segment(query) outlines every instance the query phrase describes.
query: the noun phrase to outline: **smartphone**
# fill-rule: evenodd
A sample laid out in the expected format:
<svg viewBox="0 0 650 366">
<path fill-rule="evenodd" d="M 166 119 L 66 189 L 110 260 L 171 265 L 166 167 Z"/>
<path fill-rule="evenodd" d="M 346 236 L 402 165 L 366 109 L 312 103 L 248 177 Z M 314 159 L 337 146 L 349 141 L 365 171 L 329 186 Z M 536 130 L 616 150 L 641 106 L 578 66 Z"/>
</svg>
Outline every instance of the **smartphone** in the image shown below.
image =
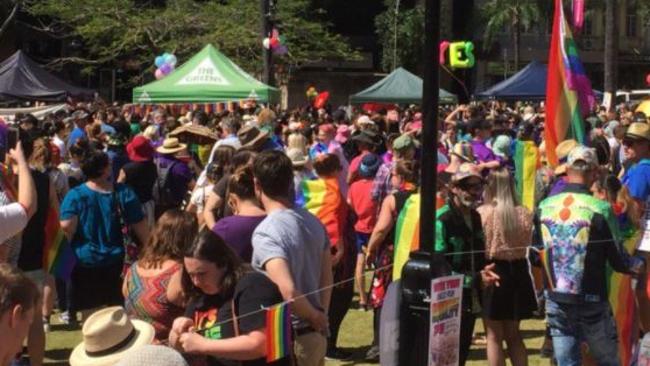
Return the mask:
<svg viewBox="0 0 650 366">
<path fill-rule="evenodd" d="M 18 128 L 13 127 L 9 127 L 7 133 L 7 150 L 15 148 L 19 138 L 19 132 Z"/>
</svg>

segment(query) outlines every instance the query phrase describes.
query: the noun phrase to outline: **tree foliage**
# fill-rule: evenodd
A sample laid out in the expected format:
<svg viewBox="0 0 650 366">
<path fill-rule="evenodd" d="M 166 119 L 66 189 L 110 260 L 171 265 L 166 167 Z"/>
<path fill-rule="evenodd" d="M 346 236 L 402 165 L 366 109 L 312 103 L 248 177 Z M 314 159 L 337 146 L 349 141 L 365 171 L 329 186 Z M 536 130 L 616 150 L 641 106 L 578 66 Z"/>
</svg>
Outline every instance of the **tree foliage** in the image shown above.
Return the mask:
<svg viewBox="0 0 650 366">
<path fill-rule="evenodd" d="M 396 6 L 399 0 L 384 0 L 386 10 L 377 16 L 375 20 L 375 24 L 379 41 L 382 46 L 381 57 L 381 66 L 384 71 L 392 71 L 394 68 L 402 66 L 408 69 L 414 70 L 418 62 L 421 58 L 424 42 L 424 9 L 423 2 L 412 8 L 399 8 L 396 13 Z M 397 39 L 396 49 L 395 47 L 395 34 Z"/>
<path fill-rule="evenodd" d="M 261 58 L 262 54 L 261 15 L 258 1 L 248 0 L 168 0 L 164 1 L 122 0 L 32 0 L 25 9 L 32 15 L 43 21 L 49 21 L 42 28 L 54 37 L 66 39 L 71 44 L 80 44 L 72 55 L 52 60 L 52 65 L 71 63 L 82 65 L 85 72 L 93 73 L 100 68 L 118 68 L 134 71 L 128 83 L 137 84 L 152 78 L 153 62 L 156 55 L 165 52 L 174 53 L 182 63 L 208 43 L 212 43 L 241 67 L 254 74 L 259 74 L 262 66 Z M 357 54 L 340 35 L 330 32 L 329 25 L 320 18 L 322 11 L 310 8 L 310 0 L 284 0 L 279 2 L 273 18 L 281 35 L 285 36 L 289 54 L 274 60 L 283 70 L 326 58 L 356 58 Z"/>
</svg>

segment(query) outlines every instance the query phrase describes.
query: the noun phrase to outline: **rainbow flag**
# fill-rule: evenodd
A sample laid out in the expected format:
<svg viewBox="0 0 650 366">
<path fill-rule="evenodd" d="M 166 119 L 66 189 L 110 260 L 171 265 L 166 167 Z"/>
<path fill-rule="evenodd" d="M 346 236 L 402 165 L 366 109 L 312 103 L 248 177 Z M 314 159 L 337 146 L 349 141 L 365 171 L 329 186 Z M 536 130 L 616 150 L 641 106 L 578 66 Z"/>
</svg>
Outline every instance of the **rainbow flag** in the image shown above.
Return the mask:
<svg viewBox="0 0 650 366">
<path fill-rule="evenodd" d="M 419 193 L 413 194 L 408 198 L 398 216 L 395 229 L 395 237 L 393 267 L 393 281 L 401 278 L 402 268 L 408 260 L 411 252 L 420 249 L 420 243 L 419 231 L 420 223 L 420 205 L 421 197 Z"/>
<path fill-rule="evenodd" d="M 619 339 L 618 345 L 620 362 L 621 365 L 631 365 L 636 346 L 638 345 L 639 335 L 637 316 L 637 309 L 635 295 L 635 290 L 632 285 L 632 277 L 613 271 L 608 264 L 607 273 L 608 297 L 616 325 Z M 623 233 L 624 242 L 622 244 L 627 253 L 632 255 L 639 240 L 642 232 L 638 230 L 629 230 Z"/>
<path fill-rule="evenodd" d="M 64 279 L 69 279 L 76 262 L 76 258 L 72 249 L 66 238 L 60 225 L 58 211 L 51 206 L 47 214 L 45 228 L 45 244 L 43 258 L 45 270 L 56 277 Z"/>
<path fill-rule="evenodd" d="M 334 245 L 336 241 L 343 237 L 344 226 L 346 222 L 347 212 L 347 205 L 341 193 L 339 186 L 338 178 L 334 177 L 333 178 L 306 180 L 302 180 L 300 193 L 296 200 L 297 204 L 303 207 L 318 218 L 325 227 L 327 231 L 328 236 Z"/>
<path fill-rule="evenodd" d="M 587 114 L 595 102 L 592 88 L 578 55 L 578 49 L 564 15 L 562 0 L 555 0 L 555 11 L 549 55 L 547 84 L 546 91 L 546 118 L 545 131 L 546 151 L 549 163 L 553 166 L 558 166 L 558 160 L 555 154 L 555 147 L 561 142 L 567 139 L 572 138 L 581 143 L 585 143 L 585 133 L 583 116 Z"/>
<path fill-rule="evenodd" d="M 516 141 L 514 160 L 515 167 L 516 191 L 521 204 L 533 212 L 535 201 L 535 183 L 536 173 L 539 166 L 539 150 L 533 141 Z"/>
<path fill-rule="evenodd" d="M 266 350 L 267 352 L 266 359 L 268 363 L 281 359 L 290 355 L 292 346 L 292 332 L 290 308 L 287 302 L 267 309 L 266 314 Z"/>
</svg>

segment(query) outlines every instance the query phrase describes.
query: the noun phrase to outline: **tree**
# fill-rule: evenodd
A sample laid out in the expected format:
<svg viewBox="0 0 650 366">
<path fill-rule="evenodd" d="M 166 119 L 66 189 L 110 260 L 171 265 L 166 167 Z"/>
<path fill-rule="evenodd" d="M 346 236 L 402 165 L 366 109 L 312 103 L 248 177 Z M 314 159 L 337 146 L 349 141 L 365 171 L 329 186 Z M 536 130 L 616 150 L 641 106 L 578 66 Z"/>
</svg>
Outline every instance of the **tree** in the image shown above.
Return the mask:
<svg viewBox="0 0 650 366">
<path fill-rule="evenodd" d="M 521 31 L 530 29 L 533 22 L 538 22 L 542 17 L 542 13 L 538 1 L 528 0 L 489 0 L 483 6 L 481 10 L 486 22 L 484 37 L 484 48 L 487 49 L 491 46 L 496 36 L 504 31 L 505 27 L 509 27 L 512 37 L 512 46 L 514 53 L 514 69 L 518 71 L 520 59 L 520 39 Z"/>
<path fill-rule="evenodd" d="M 1 38 L 9 26 L 14 20 L 16 16 L 21 5 L 21 1 L 17 0 L 7 0 L 2 2 L 2 5 L 0 5 L 0 16 L 2 16 L 0 26 L 0 38 Z"/>
<path fill-rule="evenodd" d="M 375 29 L 376 27 L 379 42 L 382 46 L 381 61 L 381 66 L 384 71 L 391 71 L 397 67 L 401 66 L 414 70 L 421 59 L 424 42 L 424 6 L 420 3 L 413 7 L 409 8 L 400 5 L 400 0 L 383 0 L 387 9 L 375 18 Z"/>
<path fill-rule="evenodd" d="M 31 2 L 26 8 L 29 13 L 41 20 L 51 22 L 39 28 L 55 37 L 80 45 L 76 53 L 52 60 L 50 66 L 55 67 L 70 63 L 81 65 L 85 73 L 93 73 L 102 68 L 120 68 L 131 72 L 131 77 L 121 86 L 132 86 L 153 78 L 153 59 L 162 52 L 173 52 L 182 63 L 206 44 L 211 43 L 247 71 L 259 75 L 262 63 L 261 58 L 262 36 L 259 31 L 261 18 L 257 1 L 246 0 L 169 0 L 153 6 L 147 1 L 123 0 L 40 0 Z M 320 19 L 322 13 L 317 9 L 310 9 L 310 0 L 281 0 L 278 5 L 274 18 L 281 35 L 285 37 L 289 54 L 274 59 L 280 70 L 288 70 L 308 62 L 331 58 L 355 58 L 357 54 L 340 35 L 330 33 L 328 24 Z M 286 80 L 286 76 L 279 75 L 279 80 Z"/>
</svg>

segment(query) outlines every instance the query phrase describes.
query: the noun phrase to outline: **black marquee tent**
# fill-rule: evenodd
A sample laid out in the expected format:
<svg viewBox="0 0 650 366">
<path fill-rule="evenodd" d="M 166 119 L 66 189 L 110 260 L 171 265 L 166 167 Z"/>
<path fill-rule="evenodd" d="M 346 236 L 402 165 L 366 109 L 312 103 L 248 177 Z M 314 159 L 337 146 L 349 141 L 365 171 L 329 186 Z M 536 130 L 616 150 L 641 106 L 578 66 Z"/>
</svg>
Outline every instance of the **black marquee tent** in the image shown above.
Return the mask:
<svg viewBox="0 0 650 366">
<path fill-rule="evenodd" d="M 4 102 L 25 100 L 50 102 L 65 101 L 67 97 L 76 97 L 84 99 L 89 99 L 93 97 L 94 91 L 89 89 L 74 86 L 63 81 L 46 70 L 19 50 L 0 64 L 0 101 Z"/>
</svg>

